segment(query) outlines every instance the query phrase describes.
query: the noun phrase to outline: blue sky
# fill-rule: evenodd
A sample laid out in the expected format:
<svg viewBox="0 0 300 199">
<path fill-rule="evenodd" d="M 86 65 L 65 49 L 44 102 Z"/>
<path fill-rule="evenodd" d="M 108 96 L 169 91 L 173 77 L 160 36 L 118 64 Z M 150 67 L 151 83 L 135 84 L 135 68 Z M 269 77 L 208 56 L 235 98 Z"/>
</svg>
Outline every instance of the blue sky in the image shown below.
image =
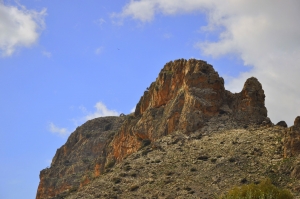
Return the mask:
<svg viewBox="0 0 300 199">
<path fill-rule="evenodd" d="M 16 1 L 8 0 L 0 1 L 0 132 L 0 156 L 1 160 L 0 171 L 0 198 L 11 199 L 30 199 L 35 197 L 39 179 L 39 171 L 48 166 L 57 149 L 65 142 L 68 136 L 75 128 L 91 118 L 108 115 L 128 114 L 133 109 L 146 88 L 154 81 L 164 64 L 172 60 L 183 58 L 195 58 L 208 61 L 225 79 L 226 88 L 234 92 L 239 92 L 242 88 L 244 81 L 251 76 L 257 77 L 262 84 L 266 94 L 266 100 L 269 116 L 274 123 L 284 119 L 291 126 L 295 117 L 300 114 L 300 92 L 298 88 L 300 69 L 300 33 L 299 18 L 300 2 L 296 0 L 237 1 L 227 0 L 220 2 L 216 0 L 148 0 L 91 1 L 23 0 Z"/>
</svg>

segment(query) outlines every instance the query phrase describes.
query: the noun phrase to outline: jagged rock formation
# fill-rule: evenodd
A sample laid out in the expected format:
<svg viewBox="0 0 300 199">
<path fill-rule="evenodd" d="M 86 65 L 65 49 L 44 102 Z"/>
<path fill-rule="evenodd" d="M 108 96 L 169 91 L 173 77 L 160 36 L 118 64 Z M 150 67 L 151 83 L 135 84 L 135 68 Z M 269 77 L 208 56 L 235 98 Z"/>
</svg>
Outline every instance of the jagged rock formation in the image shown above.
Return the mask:
<svg viewBox="0 0 300 199">
<path fill-rule="evenodd" d="M 255 128 L 257 126 L 272 127 L 273 125 L 267 115 L 267 110 L 264 104 L 265 95 L 261 85 L 256 78 L 252 77 L 245 82 L 243 89 L 240 93 L 232 93 L 224 89 L 224 81 L 212 67 L 204 61 L 192 59 L 188 60 L 181 59 L 166 64 L 159 74 L 158 78 L 150 86 L 141 98 L 137 105 L 134 113 L 123 117 L 113 117 L 99 118 L 89 121 L 72 133 L 66 144 L 57 151 L 50 168 L 41 171 L 37 199 L 46 198 L 62 198 L 77 190 L 81 190 L 84 186 L 111 169 L 115 163 L 121 163 L 124 159 L 147 145 L 157 148 L 162 148 L 158 141 L 163 137 L 178 132 L 185 136 L 192 137 L 196 135 L 203 136 L 216 136 L 222 132 L 229 132 L 233 129 Z M 299 154 L 297 133 L 300 119 L 296 119 L 294 127 L 289 129 L 280 127 L 285 131 L 283 151 L 287 158 Z M 296 177 L 300 173 L 300 169 L 294 171 Z M 124 195 L 120 198 L 129 198 Z"/>
<path fill-rule="evenodd" d="M 299 159 L 291 158 L 283 158 L 283 143 L 280 141 L 284 136 L 286 129 L 280 126 L 261 126 L 249 126 L 247 129 L 241 128 L 229 130 L 222 130 L 217 133 L 209 134 L 195 133 L 187 135 L 177 131 L 158 140 L 125 158 L 122 162 L 78 191 L 70 194 L 66 199 L 75 199 L 82 198 L 87 199 L 102 198 L 131 199 L 139 198 L 152 199 L 212 199 L 230 189 L 235 185 L 240 186 L 252 182 L 257 183 L 266 178 L 270 178 L 275 185 L 281 187 L 291 190 L 294 194 L 296 198 L 300 198 L 300 170 Z"/>
<path fill-rule="evenodd" d="M 284 141 L 284 147 L 285 145 L 284 152 L 284 156 L 287 157 L 292 157 L 299 156 L 300 152 L 300 116 L 297 116 L 295 120 L 293 126 L 286 130 Z"/>
<path fill-rule="evenodd" d="M 187 134 L 199 130 L 212 132 L 223 129 L 230 129 L 253 124 L 259 124 L 263 122 L 270 123 L 264 103 L 265 96 L 261 85 L 256 78 L 252 77 L 247 80 L 242 91 L 234 94 L 224 89 L 224 81 L 213 68 L 212 66 L 203 61 L 193 59 L 187 60 L 181 59 L 166 64 L 159 74 L 158 78 L 150 85 L 149 90 L 145 91 L 137 105 L 134 115 L 130 120 L 127 120 L 115 137 L 112 143 L 114 149 L 111 156 L 119 161 L 123 159 L 126 155 L 133 153 L 139 149 L 143 140 L 147 139 L 152 141 L 178 130 Z"/>
<path fill-rule="evenodd" d="M 288 127 L 285 121 L 281 121 L 276 124 L 276 125 L 280 126 L 288 128 L 286 127 Z"/>
<path fill-rule="evenodd" d="M 125 119 L 125 117 L 107 117 L 101 118 L 101 117 L 89 121 L 76 129 L 69 137 L 65 145 L 58 149 L 52 161 L 50 168 L 45 169 L 40 172 L 40 183 L 38 189 L 36 198 L 50 198 L 61 197 L 70 190 L 74 190 L 79 188 L 90 182 L 91 176 L 96 177 L 102 174 L 106 160 L 107 151 L 111 150 L 108 146 L 114 135 Z"/>
</svg>

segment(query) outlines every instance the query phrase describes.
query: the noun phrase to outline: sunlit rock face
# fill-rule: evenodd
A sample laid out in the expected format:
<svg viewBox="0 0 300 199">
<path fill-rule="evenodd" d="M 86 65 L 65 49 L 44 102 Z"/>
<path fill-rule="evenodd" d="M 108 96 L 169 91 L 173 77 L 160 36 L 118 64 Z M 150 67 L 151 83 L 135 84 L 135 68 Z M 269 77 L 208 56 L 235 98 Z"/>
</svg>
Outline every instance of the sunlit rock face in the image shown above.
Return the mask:
<svg viewBox="0 0 300 199">
<path fill-rule="evenodd" d="M 190 135 L 196 132 L 211 134 L 218 131 L 239 128 L 246 128 L 250 125 L 271 125 L 271 121 L 267 117 L 267 111 L 264 104 L 265 96 L 261 85 L 256 78 L 252 77 L 246 81 L 242 91 L 234 94 L 224 89 L 224 79 L 215 71 L 213 67 L 204 61 L 192 59 L 188 60 L 180 59 L 166 64 L 159 74 L 156 80 L 146 90 L 137 105 L 135 112 L 127 116 L 98 118 L 87 122 L 71 134 L 65 145 L 58 149 L 54 157 L 50 168 L 42 170 L 40 174 L 40 181 L 36 199 L 61 197 L 89 183 L 96 177 L 102 174 L 114 164 L 120 162 L 127 156 L 139 150 L 144 144 L 152 142 L 176 131 L 180 131 L 186 135 Z"/>
<path fill-rule="evenodd" d="M 267 116 L 267 110 L 264 105 L 265 99 L 264 92 L 261 85 L 257 79 L 253 77 L 249 78 L 245 83 L 243 90 L 239 93 L 232 94 L 231 92 L 225 90 L 223 78 L 215 71 L 213 67 L 204 61 L 192 59 L 188 60 L 181 59 L 166 64 L 159 74 L 157 78 L 144 93 L 137 105 L 134 115 L 125 123 L 112 142 L 113 147 L 113 151 L 111 155 L 119 161 L 123 159 L 126 155 L 133 153 L 139 149 L 143 140 L 154 140 L 178 130 L 187 134 L 197 131 L 206 131 L 209 133 L 222 129 L 228 129 L 242 126 L 246 126 L 250 124 L 271 123 Z"/>
<path fill-rule="evenodd" d="M 50 168 L 45 169 L 40 172 L 40 181 L 36 198 L 36 199 L 62 197 L 69 192 L 74 191 L 90 182 L 95 177 L 101 175 L 104 171 L 106 161 L 107 151 L 111 150 L 109 144 L 116 132 L 120 127 L 125 119 L 125 117 L 101 117 L 89 121 L 76 129 L 69 137 L 66 143 L 56 151 L 56 153 L 52 161 Z"/>
</svg>

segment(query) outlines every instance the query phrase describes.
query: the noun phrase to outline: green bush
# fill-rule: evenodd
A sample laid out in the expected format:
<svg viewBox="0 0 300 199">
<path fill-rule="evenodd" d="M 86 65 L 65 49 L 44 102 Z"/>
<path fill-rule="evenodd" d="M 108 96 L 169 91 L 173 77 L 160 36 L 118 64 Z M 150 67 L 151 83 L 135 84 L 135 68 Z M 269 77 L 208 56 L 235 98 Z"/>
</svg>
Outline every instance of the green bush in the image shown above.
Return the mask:
<svg viewBox="0 0 300 199">
<path fill-rule="evenodd" d="M 293 199 L 292 195 L 289 191 L 284 189 L 280 189 L 276 187 L 271 183 L 270 179 L 266 179 L 259 184 L 254 184 L 244 185 L 240 187 L 235 187 L 229 191 L 226 195 L 222 195 L 219 199 Z"/>
</svg>

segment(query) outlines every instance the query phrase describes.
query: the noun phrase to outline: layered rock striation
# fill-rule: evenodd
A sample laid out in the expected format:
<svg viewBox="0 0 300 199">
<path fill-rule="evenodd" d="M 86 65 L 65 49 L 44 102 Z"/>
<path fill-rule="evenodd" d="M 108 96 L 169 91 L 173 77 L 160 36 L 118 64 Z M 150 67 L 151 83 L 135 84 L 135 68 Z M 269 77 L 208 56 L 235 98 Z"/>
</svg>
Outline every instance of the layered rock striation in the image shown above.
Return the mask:
<svg viewBox="0 0 300 199">
<path fill-rule="evenodd" d="M 71 134 L 66 143 L 66 144 L 57 150 L 50 167 L 45 169 L 40 172 L 40 182 L 39 184 L 36 199 L 48 198 L 60 198 L 72 191 L 74 191 L 88 183 L 94 178 L 102 174 L 106 161 L 107 152 L 110 151 L 109 144 L 116 132 L 120 127 L 126 117 L 101 117 L 89 121 L 79 127 Z"/>
<path fill-rule="evenodd" d="M 162 137 L 151 144 L 142 148 L 137 152 L 130 155 L 112 169 L 79 190 L 67 196 L 66 199 L 75 199 L 82 198 L 87 199 L 102 198 L 131 199 L 139 198 L 152 199 L 165 199 L 169 198 L 174 199 L 215 199 L 235 186 L 239 186 L 250 183 L 257 183 L 264 179 L 268 178 L 278 187 L 290 190 L 293 194 L 295 199 L 300 199 L 300 169 L 299 158 L 283 158 L 283 143 L 280 141 L 283 137 L 287 128 L 275 125 L 270 127 L 262 125 L 260 126 L 250 126 L 246 129 L 242 128 L 227 130 L 222 130 L 217 133 L 209 134 L 205 135 L 200 132 L 187 135 L 177 131 L 169 135 Z"/>
<path fill-rule="evenodd" d="M 166 64 L 159 74 L 158 78 L 150 86 L 141 98 L 137 105 L 133 116 L 125 122 L 120 131 L 117 133 L 112 142 L 113 150 L 110 156 L 120 162 L 127 155 L 132 153 L 138 150 L 142 144 L 142 140 L 149 140 L 154 141 L 159 138 L 175 131 L 179 130 L 187 134 L 197 131 L 204 131 L 208 133 L 224 129 L 230 129 L 240 127 L 246 127 L 251 124 L 271 123 L 267 115 L 267 110 L 264 104 L 265 100 L 264 92 L 261 85 L 256 78 L 252 77 L 245 82 L 243 89 L 240 93 L 232 93 L 224 89 L 224 81 L 212 67 L 204 61 L 192 59 L 188 60 L 181 59 Z"/>
<path fill-rule="evenodd" d="M 224 81 L 212 67 L 204 61 L 192 59 L 188 60 L 181 59 L 165 64 L 158 77 L 144 93 L 137 105 L 134 113 L 123 117 L 105 117 L 92 120 L 83 125 L 71 134 L 67 142 L 57 151 L 50 168 L 42 170 L 40 174 L 40 182 L 36 198 L 59 198 L 87 184 L 96 177 L 103 173 L 117 162 L 121 162 L 127 156 L 137 151 L 144 146 L 176 131 L 189 135 L 194 133 L 211 134 L 218 131 L 240 128 L 246 128 L 251 125 L 273 125 L 267 116 L 267 110 L 264 104 L 265 96 L 261 85 L 257 79 L 252 77 L 246 81 L 241 93 L 232 93 L 224 89 Z"/>
</svg>

